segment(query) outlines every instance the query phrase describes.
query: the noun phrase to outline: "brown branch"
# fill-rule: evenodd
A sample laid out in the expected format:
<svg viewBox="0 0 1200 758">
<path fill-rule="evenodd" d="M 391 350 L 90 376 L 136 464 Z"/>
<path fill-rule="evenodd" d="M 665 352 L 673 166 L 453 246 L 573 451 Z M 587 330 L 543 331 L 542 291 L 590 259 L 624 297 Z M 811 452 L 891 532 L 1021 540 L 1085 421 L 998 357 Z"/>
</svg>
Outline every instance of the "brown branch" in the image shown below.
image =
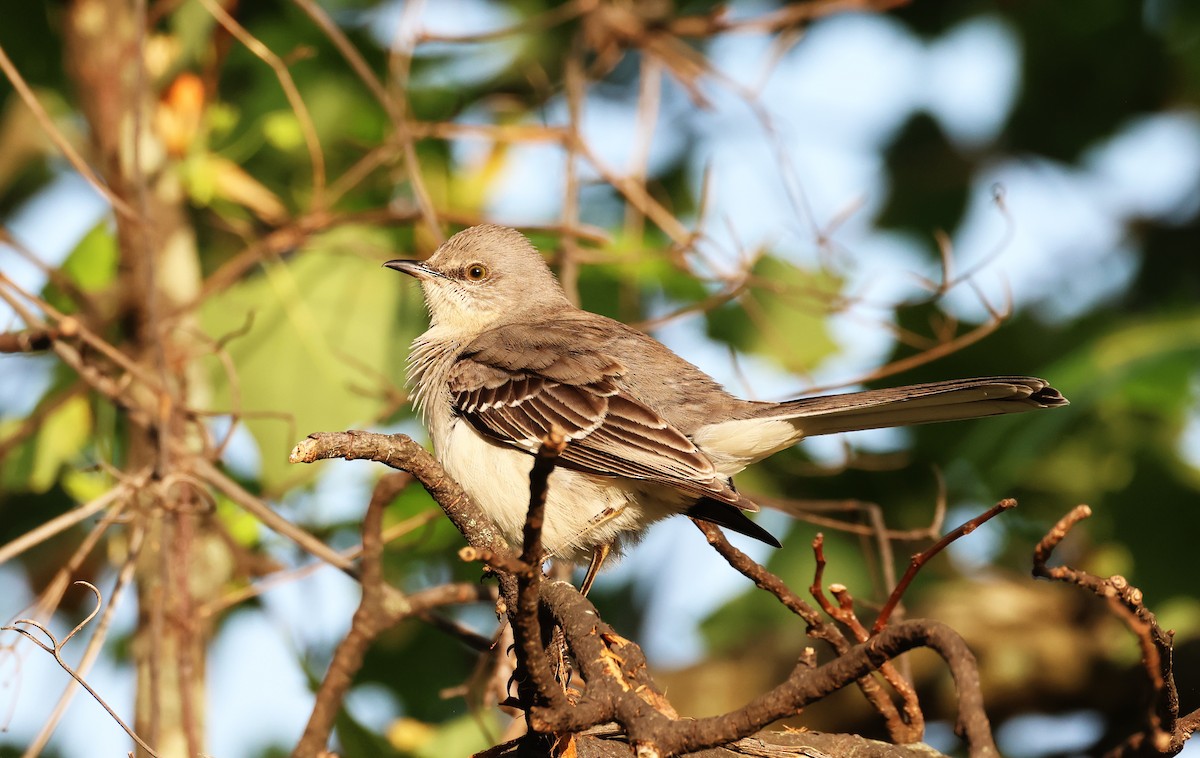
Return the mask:
<svg viewBox="0 0 1200 758">
<path fill-rule="evenodd" d="M 939 498 L 937 508 L 929 526 L 912 529 L 902 529 L 888 528 L 879 521 L 883 509 L 876 503 L 851 499 L 843 500 L 819 500 L 776 498 L 756 496 L 754 502 L 786 514 L 793 518 L 821 528 L 833 529 L 844 533 L 874 538 L 881 542 L 906 542 L 930 540 L 938 536 L 945 509 L 944 499 Z M 817 511 L 867 512 L 870 525 L 817 515 Z"/>
<path fill-rule="evenodd" d="M 949 627 L 934 621 L 921 620 L 902 622 L 892 626 L 870 640 L 853 648 L 845 654 L 817 669 L 798 671 L 776 689 L 757 698 L 739 711 L 725 716 L 693 722 L 687 738 L 680 747 L 685 750 L 693 750 L 706 731 L 711 732 L 705 741 L 744 736 L 859 679 L 900 654 L 917 647 L 929 647 L 939 654 L 949 666 L 958 691 L 959 707 L 956 731 L 965 738 L 971 757 L 998 756 L 984 709 L 977 667 L 973 656 L 963 640 Z M 746 721 L 755 726 L 748 729 L 740 723 Z"/>
<path fill-rule="evenodd" d="M 1035 547 L 1032 573 L 1036 577 L 1073 584 L 1107 600 L 1137 638 L 1143 653 L 1143 667 L 1151 684 L 1154 696 L 1145 719 L 1145 727 L 1105 754 L 1110 758 L 1151 754 L 1176 755 L 1200 725 L 1200 710 L 1181 718 L 1179 698 L 1173 671 L 1173 632 L 1162 629 L 1154 613 L 1145 606 L 1143 592 L 1119 575 L 1104 578 L 1067 566 L 1049 567 L 1047 563 L 1054 551 L 1074 526 L 1091 515 L 1092 511 L 1088 505 L 1079 505 L 1058 521 Z"/>
<path fill-rule="evenodd" d="M 6 53 L 0 45 L 0 68 L 23 101 L 30 110 L 45 133 L 76 171 L 100 194 L 109 202 L 116 212 L 129 219 L 138 218 L 131 207 L 105 183 L 87 163 L 55 124 L 30 87 Z"/>
<path fill-rule="evenodd" d="M 129 550 L 110 593 L 108 605 L 100 618 L 76 669 L 76 674 L 85 677 L 99 655 L 124 592 L 131 583 L 145 537 L 145 529 L 135 528 L 129 538 Z M 69 561 L 61 567 L 38 605 L 48 615 L 61 601 L 69 585 L 69 579 L 106 530 L 119 516 L 123 503 L 118 503 L 84 541 Z M 68 709 L 77 691 L 72 681 L 64 690 L 53 710 L 29 745 L 25 754 L 37 756 L 50 740 Z"/>
<path fill-rule="evenodd" d="M 395 104 L 393 123 L 395 138 L 400 144 L 406 174 L 421 217 L 436 243 L 440 244 L 445 239 L 437 211 L 424 180 L 416 148 L 416 140 L 409 126 L 411 115 L 407 98 L 413 58 L 418 41 L 415 37 L 407 38 L 402 33 L 414 26 L 414 21 L 423 10 L 423 3 L 418 0 L 404 4 L 394 33 L 389 45 L 388 68 L 393 97 L 388 99 Z"/>
<path fill-rule="evenodd" d="M 373 460 L 397 469 L 410 472 L 419 481 L 467 540 L 472 547 L 498 553 L 509 551 L 509 547 L 494 525 L 458 484 L 450 478 L 429 452 L 405 435 L 390 435 L 361 431 L 314 433 L 294 447 L 288 459 L 294 463 L 311 463 L 321 459 L 342 458 L 349 460 Z"/>
<path fill-rule="evenodd" d="M 549 478 L 566 444 L 566 436 L 557 426 L 552 426 L 536 455 L 530 475 L 529 504 L 523 531 L 523 544 L 520 560 L 524 567 L 516 576 L 516 605 L 508 607 L 508 616 L 514 631 L 517 672 L 527 675 L 518 680 L 518 696 L 524 707 L 530 737 L 536 739 L 533 718 L 534 709 L 540 706 L 561 709 L 569 707 L 565 694 L 557 683 L 544 641 L 544 633 L 540 617 L 540 588 L 543 581 L 542 565 L 545 559 L 542 543 L 542 537 Z"/>
<path fill-rule="evenodd" d="M 512 558 L 515 574 L 500 573 L 507 611 L 513 623 L 518 662 L 520 692 L 533 740 L 545 735 L 564 738 L 605 722 L 616 721 L 643 755 L 669 755 L 724 744 L 748 735 L 852 682 L 870 681 L 869 675 L 896 656 L 916 646 L 930 646 L 946 660 L 959 688 L 959 731 L 966 736 L 973 756 L 995 756 L 973 659 L 962 640 L 948 628 L 933 622 L 905 622 L 892 625 L 866 642 L 853 647 L 778 578 L 729 545 L 717 528 L 700 528 L 729 562 L 807 621 L 812 635 L 828 641 L 842 655 L 817 669 L 804 657 L 786 681 L 736 712 L 699 721 L 680 720 L 649 677 L 641 648 L 620 636 L 600 620 L 591 604 L 567 583 L 543 581 L 541 569 L 541 531 L 547 484 L 562 438 L 545 443 L 534 464 L 521 559 Z M 291 457 L 297 462 L 333 457 L 375 460 L 414 474 L 470 541 L 475 557 L 495 558 L 508 553 L 495 528 L 425 450 L 405 436 L 357 432 L 314 435 L 298 444 Z M 543 607 L 562 631 L 562 638 L 580 676 L 582 688 L 569 697 L 555 682 L 540 615 Z M 368 537 L 364 532 L 364 605 L 374 569 L 367 571 Z M 363 635 L 346 642 L 349 656 L 370 641 Z M 352 670 L 356 661 L 339 659 L 339 668 Z M 354 628 L 370 632 L 374 628 L 357 620 Z M 305 742 L 306 750 L 319 743 L 315 738 Z M 882 709 L 894 706 L 884 697 Z M 378 515 L 363 524 L 371 528 Z"/>
<path fill-rule="evenodd" d="M 323 753 L 342 701 L 352 682 L 353 676 L 361 667 L 367 649 L 380 632 L 387 628 L 390 615 L 387 611 L 382 572 L 383 541 L 381 534 L 384 508 L 408 482 L 408 474 L 398 472 L 383 477 L 376 484 L 363 521 L 361 584 L 362 596 L 348 632 L 335 651 L 326 674 L 317 691 L 315 704 L 303 733 L 292 754 L 294 758 L 305 758 Z"/>
<path fill-rule="evenodd" d="M 735 569 L 755 583 L 758 587 L 771 593 L 786 607 L 806 622 L 808 636 L 825 641 L 838 655 L 844 655 L 850 648 L 850 643 L 837 628 L 824 622 L 819 612 L 806 603 L 779 578 L 729 543 L 719 528 L 712 524 L 693 520 L 706 537 L 710 545 Z M 911 729 L 876 679 L 865 675 L 857 683 L 860 690 L 874 708 L 883 718 L 894 738 L 911 737 Z M 823 561 L 818 565 L 823 571 Z"/>
<path fill-rule="evenodd" d="M 218 23 L 252 53 L 272 69 L 295 115 L 308 151 L 312 172 L 312 207 L 318 209 L 325 208 L 324 196 L 326 180 L 325 158 L 320 143 L 316 128 L 309 111 L 285 63 L 259 39 L 253 35 L 238 22 L 215 0 L 200 0 L 201 4 Z"/>
<path fill-rule="evenodd" d="M 1001 501 L 984 513 L 968 521 L 951 531 L 926 550 L 912 556 L 909 566 L 880 611 L 873 628 L 873 633 L 878 633 L 887 624 L 891 614 L 899 603 L 905 592 L 923 565 L 959 538 L 971 533 L 979 526 L 1002 512 L 1017 507 L 1017 500 L 1008 498 Z"/>
<path fill-rule="evenodd" d="M 0 631 L 11 631 L 21 635 L 52 656 L 58 664 L 77 684 L 85 689 L 92 697 L 126 733 L 142 749 L 153 758 L 157 758 L 157 754 L 116 712 L 83 678 L 82 667 L 78 670 L 66 662 L 62 656 L 63 649 L 75 635 L 92 622 L 100 613 L 103 603 L 102 595 L 94 585 L 85 581 L 76 581 L 75 585 L 83 586 L 93 593 L 96 604 L 89 614 L 70 631 L 61 641 L 43 625 L 33 619 L 18 619 L 8 625 L 0 627 Z M 134 562 L 131 558 L 126 564 L 127 568 L 122 573 L 120 586 L 124 586 L 131 577 Z M 85 654 L 85 659 L 93 659 L 100 648 L 98 643 L 94 647 L 90 646 L 90 655 Z M 26 628 L 31 627 L 42 633 L 50 642 L 44 642 Z M 112 606 L 111 602 L 105 612 L 105 617 L 102 623 L 106 628 L 111 617 L 110 613 Z"/>
<path fill-rule="evenodd" d="M 246 490 L 208 461 L 197 458 L 191 463 L 196 475 L 216 489 L 224 493 L 229 499 L 256 518 L 266 527 L 291 540 L 315 557 L 348 573 L 352 573 L 352 561 L 347 558 L 305 530 L 293 524 L 270 508 L 266 503 Z"/>
<path fill-rule="evenodd" d="M 0 353 L 26 353 L 39 352 L 49 349 L 58 335 L 54 329 L 36 329 L 20 331 L 0 333 Z"/>
<path fill-rule="evenodd" d="M 42 523 L 36 527 L 0 547 L 0 565 L 14 557 L 90 517 L 108 508 L 113 504 L 124 500 L 143 486 L 149 478 L 149 472 L 145 471 L 120 484 L 98 497 L 73 509 Z"/>
<path fill-rule="evenodd" d="M 570 0 L 561 5 L 535 14 L 514 25 L 484 32 L 457 35 L 449 34 L 439 34 L 421 31 L 418 38 L 418 43 L 433 42 L 467 44 L 484 42 L 522 34 L 530 34 L 562 24 L 582 14 L 595 5 L 594 0 Z"/>
<path fill-rule="evenodd" d="M 509 551 L 495 552 L 485 548 L 478 548 L 471 546 L 466 546 L 458 552 L 459 558 L 465 562 L 477 562 L 485 564 L 489 568 L 514 575 L 524 574 L 530 570 L 529 565 L 520 558 L 515 556 Z"/>
<path fill-rule="evenodd" d="M 901 698 L 901 709 L 896 709 L 890 699 L 885 700 L 886 696 L 872 677 L 868 679 L 872 705 L 876 704 L 876 700 L 885 701 L 889 707 L 878 711 L 885 719 L 889 733 L 896 742 L 918 742 L 924 731 L 924 716 L 920 709 L 916 693 L 912 685 L 890 661 L 881 666 L 879 672 Z M 830 584 L 830 590 L 839 601 L 839 605 L 835 607 L 824 594 L 823 579 L 826 562 L 823 550 L 823 534 L 817 534 L 812 543 L 816 567 L 810 593 L 829 617 L 844 625 L 858 642 L 866 642 L 871 636 L 854 611 L 852 597 L 843 584 Z"/>
<path fill-rule="evenodd" d="M 362 596 L 352 620 L 351 628 L 336 649 L 325 676 L 318 689 L 314 706 L 303 734 L 292 753 L 295 758 L 323 755 L 337 715 L 355 674 L 360 670 L 367 650 L 379 634 L 403 620 L 438 606 L 468 602 L 479 599 L 479 588 L 473 585 L 453 584 L 435 587 L 405 597 L 386 582 L 383 576 L 382 559 L 384 543 L 382 524 L 384 508 L 413 480 L 407 472 L 393 472 L 383 477 L 376 483 L 364 517 L 362 529 L 362 564 L 360 574 Z"/>
<path fill-rule="evenodd" d="M 966 737 L 972 758 L 997 756 L 982 700 L 975 660 L 963 641 L 948 627 L 933 621 L 909 621 L 889 626 L 883 633 L 853 648 L 829 663 L 814 669 L 802 662 L 783 683 L 736 711 L 725 715 L 693 720 L 673 720 L 653 705 L 646 692 L 645 660 L 635 646 L 616 635 L 597 617 L 590 603 L 564 582 L 545 583 L 541 597 L 561 627 L 587 685 L 578 704 L 566 708 L 536 707 L 530 721 L 539 732 L 555 734 L 575 733 L 610 720 L 622 725 L 640 755 L 673 755 L 727 744 L 746 736 L 869 674 L 883 663 L 915 647 L 933 648 L 949 665 L 959 691 L 958 731 Z"/>
</svg>

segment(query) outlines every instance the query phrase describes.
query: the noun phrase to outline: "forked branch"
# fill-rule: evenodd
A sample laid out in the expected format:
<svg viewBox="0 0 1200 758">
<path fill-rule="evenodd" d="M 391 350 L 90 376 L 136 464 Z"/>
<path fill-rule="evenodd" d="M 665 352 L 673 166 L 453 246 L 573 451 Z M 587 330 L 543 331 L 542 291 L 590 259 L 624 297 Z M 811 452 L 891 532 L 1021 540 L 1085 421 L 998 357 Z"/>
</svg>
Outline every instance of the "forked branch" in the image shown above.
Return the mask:
<svg viewBox="0 0 1200 758">
<path fill-rule="evenodd" d="M 357 432 L 312 435 L 292 451 L 294 463 L 335 457 L 376 460 L 415 475 L 465 536 L 471 547 L 470 558 L 485 558 L 501 578 L 507 615 L 513 625 L 518 659 L 519 702 L 526 711 L 531 746 L 547 736 L 562 747 L 583 732 L 615 721 L 641 757 L 676 755 L 731 743 L 758 731 L 849 684 L 860 682 L 893 658 L 916 647 L 930 647 L 947 661 L 959 692 L 959 728 L 973 757 L 997 756 L 983 704 L 974 658 L 960 637 L 945 625 L 929 621 L 910 621 L 893 624 L 865 642 L 853 645 L 776 577 L 729 545 L 715 527 L 699 526 L 732 564 L 802 617 L 813 634 L 829 640 L 840 656 L 816 668 L 809 659 L 800 662 L 786 680 L 734 712 L 698 720 L 680 719 L 651 678 L 641 649 L 603 622 L 590 602 L 567 583 L 544 581 L 541 570 L 541 529 L 547 480 L 564 441 L 550 438 L 543 446 L 535 464 L 522 555 L 515 556 L 474 503 L 425 450 L 407 437 Z M 553 660 L 559 652 L 544 624 L 548 618 L 559 630 L 577 677 L 570 693 L 555 680 Z"/>
<path fill-rule="evenodd" d="M 1066 565 L 1052 567 L 1047 564 L 1054 551 L 1075 525 L 1093 513 L 1088 505 L 1079 505 L 1056 523 L 1035 548 L 1033 576 L 1076 585 L 1108 601 L 1112 609 L 1138 638 L 1142 651 L 1143 666 L 1153 689 L 1153 697 L 1145 717 L 1145 725 L 1141 731 L 1131 736 L 1105 755 L 1109 758 L 1122 758 L 1135 755 L 1175 755 L 1181 751 L 1185 742 L 1200 728 L 1200 709 L 1181 717 L 1179 697 L 1173 673 L 1173 631 L 1161 628 L 1154 613 L 1145 606 L 1143 592 L 1119 575 L 1104 578 Z"/>
</svg>

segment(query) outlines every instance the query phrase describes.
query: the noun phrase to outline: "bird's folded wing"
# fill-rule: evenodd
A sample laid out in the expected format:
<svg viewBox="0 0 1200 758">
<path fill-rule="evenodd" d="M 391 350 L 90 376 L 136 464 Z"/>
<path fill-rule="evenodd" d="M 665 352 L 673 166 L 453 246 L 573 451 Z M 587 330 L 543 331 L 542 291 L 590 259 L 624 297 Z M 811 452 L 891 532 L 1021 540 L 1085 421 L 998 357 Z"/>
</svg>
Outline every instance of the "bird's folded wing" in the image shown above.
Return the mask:
<svg viewBox="0 0 1200 758">
<path fill-rule="evenodd" d="M 448 385 L 455 411 L 483 434 L 531 453 L 535 452 L 555 425 L 567 436 L 568 444 L 560 458 L 562 465 L 587 473 L 661 483 L 692 494 L 735 505 L 745 502 L 715 470 L 709 458 L 689 439 L 650 408 L 622 391 L 618 380 L 624 370 L 620 363 L 597 352 L 559 349 L 535 338 L 525 342 L 522 349 L 506 349 L 491 342 L 469 346 L 449 374 Z"/>
</svg>

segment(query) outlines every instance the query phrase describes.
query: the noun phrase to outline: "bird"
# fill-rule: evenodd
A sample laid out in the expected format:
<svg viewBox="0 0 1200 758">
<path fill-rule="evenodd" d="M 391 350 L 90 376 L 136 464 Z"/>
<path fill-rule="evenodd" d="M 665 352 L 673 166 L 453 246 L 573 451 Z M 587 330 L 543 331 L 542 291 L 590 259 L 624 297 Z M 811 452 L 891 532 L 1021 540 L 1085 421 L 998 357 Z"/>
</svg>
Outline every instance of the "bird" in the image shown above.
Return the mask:
<svg viewBox="0 0 1200 758">
<path fill-rule="evenodd" d="M 981 417 L 1065 406 L 1068 401 L 1044 380 L 1026 375 L 970 378 L 772 402 L 744 400 L 733 395 L 703 371 L 650 336 L 623 323 L 574 306 L 536 247 L 519 230 L 487 223 L 458 231 L 425 260 L 390 260 L 382 265 L 418 279 L 429 315 L 429 328 L 413 342 L 406 368 L 411 397 L 428 430 L 438 461 L 490 518 L 509 544 L 519 549 L 529 502 L 529 477 L 537 450 L 555 427 L 567 442 L 549 478 L 543 526 L 545 556 L 588 566 L 581 589 L 586 595 L 605 560 L 637 542 L 651 524 L 678 513 L 711 522 L 779 548 L 779 540 L 744 514 L 760 508 L 734 486 L 732 477 L 748 466 L 814 435 Z"/>
</svg>

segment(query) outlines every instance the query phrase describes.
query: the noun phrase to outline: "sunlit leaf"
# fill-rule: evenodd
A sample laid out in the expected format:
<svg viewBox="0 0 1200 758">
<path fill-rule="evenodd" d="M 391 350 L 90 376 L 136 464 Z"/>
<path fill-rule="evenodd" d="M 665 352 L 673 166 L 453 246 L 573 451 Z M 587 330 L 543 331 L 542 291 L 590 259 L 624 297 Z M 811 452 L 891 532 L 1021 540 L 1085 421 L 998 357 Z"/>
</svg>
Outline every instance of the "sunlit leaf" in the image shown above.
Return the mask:
<svg viewBox="0 0 1200 758">
<path fill-rule="evenodd" d="M 280 150 L 287 152 L 300 148 L 304 145 L 304 138 L 299 121 L 294 112 L 290 111 L 277 111 L 267 115 L 263 120 L 261 127 L 264 135 L 269 143 Z"/>
<path fill-rule="evenodd" d="M 712 310 L 706 315 L 709 336 L 742 351 L 756 354 L 776 361 L 786 369 L 799 372 L 811 371 L 821 360 L 834 352 L 837 346 L 828 335 L 826 324 L 831 302 L 839 293 L 840 281 L 828 273 L 809 271 L 787 262 L 768 256 L 759 260 L 753 270 L 754 283 L 737 301 Z"/>
<path fill-rule="evenodd" d="M 111 222 L 105 218 L 90 229 L 67 257 L 61 268 L 62 273 L 84 292 L 91 293 L 101 291 L 112 283 L 116 274 L 119 254 Z M 56 309 L 68 313 L 75 313 L 79 307 L 52 281 L 48 281 L 44 289 L 44 296 Z"/>
<path fill-rule="evenodd" d="M 231 410 L 234 395 L 222 369 L 213 361 L 214 401 L 218 409 L 253 412 L 244 422 L 260 446 L 263 482 L 269 486 L 307 474 L 308 469 L 290 466 L 286 460 L 291 447 L 308 433 L 359 427 L 369 423 L 386 405 L 379 393 L 388 386 L 402 387 L 401 358 L 424 320 L 414 293 L 404 294 L 411 283 L 380 267 L 379 262 L 346 253 L 376 246 L 385 255 L 386 239 L 378 230 L 349 226 L 322 236 L 289 261 L 267 263 L 265 274 L 245 280 L 207 302 L 201 316 L 205 330 L 216 339 L 241 330 L 251 316 L 254 322 L 249 332 L 230 341 L 227 349 L 237 369 L 241 406 Z M 409 327 L 402 336 L 396 333 L 392 317 L 406 303 Z"/>
<path fill-rule="evenodd" d="M 61 483 L 65 491 L 79 502 L 84 503 L 96 499 L 111 489 L 114 483 L 110 475 L 100 471 L 73 469 L 69 469 L 62 474 Z"/>
<path fill-rule="evenodd" d="M 247 547 L 251 547 L 258 544 L 260 535 L 260 522 L 243 508 L 237 505 L 222 495 L 217 495 L 217 515 L 224 527 L 227 535 L 237 544 Z"/>
<path fill-rule="evenodd" d="M 412 718 L 402 717 L 394 721 L 387 727 L 386 734 L 387 740 L 395 749 L 405 753 L 415 753 L 429 743 L 436 733 L 436 728 L 425 722 Z"/>
<path fill-rule="evenodd" d="M 68 400 L 47 417 L 38 432 L 34 458 L 27 485 L 30 491 L 41 493 L 49 489 L 58 478 L 61 467 L 74 457 L 84 446 L 92 432 L 92 415 L 86 396 L 77 396 Z"/>
<path fill-rule="evenodd" d="M 455 755 L 470 755 L 486 748 L 493 743 L 481 728 L 479 719 L 471 716 L 463 716 L 440 724 L 431 737 L 418 749 L 413 752 L 419 758 L 438 758 Z M 494 718 L 488 718 L 493 714 L 479 714 L 486 721 L 492 721 L 489 725 L 494 731 L 498 731 Z"/>
</svg>

